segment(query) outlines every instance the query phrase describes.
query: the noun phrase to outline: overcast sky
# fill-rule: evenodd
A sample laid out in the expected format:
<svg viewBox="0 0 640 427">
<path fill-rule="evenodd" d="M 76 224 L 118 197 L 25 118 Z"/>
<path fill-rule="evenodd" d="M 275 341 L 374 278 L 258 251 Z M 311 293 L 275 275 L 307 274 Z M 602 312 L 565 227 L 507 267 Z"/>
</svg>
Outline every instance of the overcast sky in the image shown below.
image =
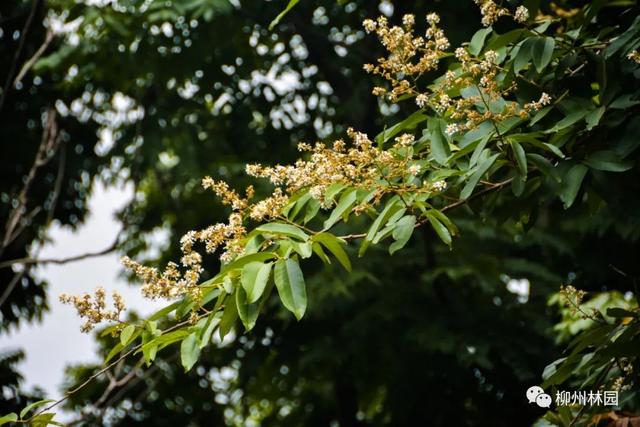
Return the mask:
<svg viewBox="0 0 640 427">
<path fill-rule="evenodd" d="M 109 294 L 113 290 L 118 290 L 123 296 L 128 307 L 144 315 L 160 307 L 162 302 L 152 302 L 142 298 L 136 288 L 117 277 L 122 270 L 117 253 L 104 256 L 63 265 L 50 265 L 39 267 L 36 273 L 49 281 L 48 294 L 50 309 L 44 316 L 43 322 L 22 327 L 18 330 L 12 329 L 8 335 L 0 335 L 0 351 L 21 347 L 26 353 L 26 360 L 18 366 L 26 381 L 26 388 L 38 386 L 45 390 L 49 398 L 57 398 L 61 396 L 59 388 L 63 380 L 65 365 L 98 361 L 92 336 L 80 332 L 81 320 L 77 317 L 73 308 L 60 303 L 57 298 L 61 293 L 78 294 L 92 291 L 99 285 L 103 286 Z M 49 235 L 53 241 L 40 252 L 40 257 L 60 258 L 102 249 L 110 245 L 119 230 L 119 224 L 114 218 L 114 213 L 132 197 L 132 188 L 107 188 L 98 183 L 89 202 L 91 212 L 85 224 L 74 233 L 54 224 Z"/>
</svg>

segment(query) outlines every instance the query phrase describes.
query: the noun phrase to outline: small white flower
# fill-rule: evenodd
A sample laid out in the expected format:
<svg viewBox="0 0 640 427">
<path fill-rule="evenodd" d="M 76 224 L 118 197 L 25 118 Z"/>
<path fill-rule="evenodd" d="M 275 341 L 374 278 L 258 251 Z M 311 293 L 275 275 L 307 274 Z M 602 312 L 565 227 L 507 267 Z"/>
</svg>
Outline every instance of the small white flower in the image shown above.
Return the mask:
<svg viewBox="0 0 640 427">
<path fill-rule="evenodd" d="M 459 60 L 464 62 L 464 61 L 468 60 L 468 55 L 467 50 L 461 47 L 458 47 L 455 51 L 455 57 Z"/>
<path fill-rule="evenodd" d="M 431 25 L 435 25 L 440 22 L 440 18 L 438 14 L 434 13 L 431 13 L 426 16 L 427 22 Z"/>
<path fill-rule="evenodd" d="M 413 144 L 415 140 L 415 138 L 413 135 L 404 133 L 400 136 L 395 138 L 395 142 L 399 145 L 405 147 L 407 147 Z"/>
<path fill-rule="evenodd" d="M 543 106 L 548 105 L 550 104 L 552 99 L 548 94 L 543 92 L 538 102 L 539 104 Z"/>
<path fill-rule="evenodd" d="M 447 187 L 447 185 L 445 181 L 443 180 L 439 180 L 432 183 L 428 183 L 428 184 L 434 191 L 438 191 L 439 192 L 444 191 Z"/>
<path fill-rule="evenodd" d="M 529 12 L 527 8 L 524 6 L 519 6 L 516 10 L 514 15 L 514 19 L 518 22 L 520 23 L 524 23 L 528 20 L 529 16 Z"/>
<path fill-rule="evenodd" d="M 421 166 L 416 164 L 412 165 L 411 165 L 408 170 L 411 175 L 415 176 L 419 174 L 421 170 Z"/>
<path fill-rule="evenodd" d="M 423 94 L 418 94 L 415 100 L 415 101 L 418 107 L 423 108 L 427 105 L 428 101 L 428 99 L 427 95 Z"/>
<path fill-rule="evenodd" d="M 415 23 L 415 16 L 412 14 L 405 14 L 402 19 L 405 26 L 413 26 Z"/>
<path fill-rule="evenodd" d="M 448 136 L 452 136 L 454 134 L 459 131 L 459 126 L 456 124 L 450 124 L 446 127 L 445 132 Z"/>
<path fill-rule="evenodd" d="M 485 53 L 485 60 L 491 63 L 496 64 L 498 60 L 498 55 L 495 51 L 491 50 L 490 50 Z"/>
<path fill-rule="evenodd" d="M 376 22 L 370 19 L 365 19 L 363 22 L 363 26 L 366 32 L 369 33 L 370 33 L 376 30 L 376 26 L 377 26 Z"/>
</svg>

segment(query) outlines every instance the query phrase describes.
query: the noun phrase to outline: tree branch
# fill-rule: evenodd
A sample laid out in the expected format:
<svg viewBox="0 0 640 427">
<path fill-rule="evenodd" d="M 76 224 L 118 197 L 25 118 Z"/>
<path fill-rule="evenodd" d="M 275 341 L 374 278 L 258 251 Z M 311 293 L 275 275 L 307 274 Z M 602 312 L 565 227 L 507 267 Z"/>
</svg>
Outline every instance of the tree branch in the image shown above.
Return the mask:
<svg viewBox="0 0 640 427">
<path fill-rule="evenodd" d="M 26 62 L 25 62 L 20 71 L 17 75 L 13 82 L 13 87 L 17 86 L 25 75 L 33 66 L 36 62 L 44 53 L 54 37 L 53 30 L 49 29 L 46 34 L 44 42 L 42 44 L 30 59 Z"/>
<path fill-rule="evenodd" d="M 43 258 L 41 259 L 29 257 L 0 262 L 0 269 L 9 267 L 18 264 L 28 266 L 28 265 L 45 264 L 65 264 L 90 258 L 102 256 L 114 251 L 118 248 L 120 233 L 118 235 L 114 241 L 107 247 L 101 250 L 93 252 L 89 252 L 64 258 Z"/>
<path fill-rule="evenodd" d="M 441 210 L 443 212 L 454 209 L 469 202 L 470 201 L 485 194 L 501 188 L 507 185 L 512 182 L 514 178 L 509 178 L 509 179 L 502 181 L 498 183 L 492 184 L 488 187 L 474 194 L 466 199 L 461 199 L 448 205 L 444 206 Z M 360 233 L 358 234 L 352 234 L 340 236 L 338 237 L 347 241 L 360 239 L 365 237 L 368 233 Z M 427 221 L 423 221 L 416 223 L 415 228 L 417 228 L 425 224 Z"/>
<path fill-rule="evenodd" d="M 22 53 L 28 34 L 33 22 L 38 5 L 44 0 L 33 0 L 32 6 L 22 31 L 20 34 L 20 39 L 7 75 L 7 78 L 1 94 L 0 95 L 0 111 L 2 110 L 8 93 L 12 87 L 13 77 Z"/>
</svg>

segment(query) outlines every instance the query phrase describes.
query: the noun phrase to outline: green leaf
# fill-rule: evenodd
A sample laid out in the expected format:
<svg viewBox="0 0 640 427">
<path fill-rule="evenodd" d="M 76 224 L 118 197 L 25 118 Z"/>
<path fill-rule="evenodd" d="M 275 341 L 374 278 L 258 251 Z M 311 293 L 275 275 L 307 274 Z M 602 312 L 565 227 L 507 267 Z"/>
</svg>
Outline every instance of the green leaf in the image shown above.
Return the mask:
<svg viewBox="0 0 640 427">
<path fill-rule="evenodd" d="M 32 410 L 37 407 L 45 405 L 49 403 L 55 402 L 55 400 L 49 399 L 45 400 L 41 400 L 33 403 L 25 407 L 20 413 L 19 418 L 22 419 Z"/>
<path fill-rule="evenodd" d="M 437 119 L 430 118 L 428 123 L 429 129 L 429 135 L 431 144 L 430 146 L 433 157 L 439 164 L 444 165 L 446 164 L 450 154 L 448 143 L 443 134 L 442 127 L 442 121 Z"/>
<path fill-rule="evenodd" d="M 479 30 L 474 34 L 469 44 L 468 49 L 469 53 L 475 56 L 479 55 L 482 50 L 486 37 L 494 30 L 490 27 Z"/>
<path fill-rule="evenodd" d="M 564 118 L 557 123 L 551 128 L 545 131 L 545 133 L 555 133 L 572 125 L 583 119 L 588 113 L 587 111 L 579 110 L 580 111 L 575 111 L 569 114 Z"/>
<path fill-rule="evenodd" d="M 311 198 L 311 194 L 307 191 L 303 192 L 299 192 L 292 196 L 288 205 L 284 208 L 283 208 L 282 212 L 288 218 L 293 221 L 302 209 Z"/>
<path fill-rule="evenodd" d="M 516 141 L 512 141 L 511 144 L 517 164 L 521 174 L 526 178 L 527 172 L 527 167 L 526 154 L 524 150 L 520 144 Z"/>
<path fill-rule="evenodd" d="M 476 170 L 471 177 L 461 192 L 460 197 L 463 199 L 467 199 L 472 193 L 475 188 L 482 177 L 488 170 L 493 164 L 499 156 L 499 154 L 494 154 L 494 155 L 484 160 L 478 165 Z"/>
<path fill-rule="evenodd" d="M 191 369 L 197 361 L 199 357 L 200 353 L 200 348 L 198 344 L 196 332 L 193 332 L 186 338 L 182 341 L 180 350 L 181 360 L 182 365 L 187 373 Z"/>
<path fill-rule="evenodd" d="M 416 125 L 430 118 L 420 110 L 418 110 L 401 122 L 385 130 L 376 136 L 375 140 L 380 144 L 385 142 L 394 136 L 401 132 L 410 130 L 414 129 Z"/>
<path fill-rule="evenodd" d="M 449 231 L 451 235 L 458 235 L 458 229 L 454 223 L 442 212 L 436 209 L 431 209 L 425 213 L 433 216 L 445 225 Z"/>
<path fill-rule="evenodd" d="M 300 242 L 292 241 L 290 242 L 291 246 L 295 252 L 299 254 L 301 258 L 306 259 L 311 257 L 313 252 L 312 247 L 312 240 L 305 242 Z"/>
<path fill-rule="evenodd" d="M 558 183 L 561 182 L 561 178 L 558 173 L 555 167 L 549 160 L 542 156 L 538 154 L 532 153 L 527 153 L 526 158 L 527 156 L 528 161 L 534 165 L 545 175 L 551 178 Z"/>
<path fill-rule="evenodd" d="M 321 206 L 320 202 L 314 199 L 311 199 L 307 204 L 307 208 L 306 213 L 303 220 L 303 223 L 306 224 L 310 221 L 317 215 L 320 210 Z"/>
<path fill-rule="evenodd" d="M 545 107 L 538 111 L 534 117 L 531 120 L 529 124 L 530 127 L 534 125 L 539 121 L 543 119 L 553 108 L 554 107 L 550 105 L 546 107 Z"/>
<path fill-rule="evenodd" d="M 282 19 L 300 0 L 290 0 L 288 4 L 284 10 L 273 19 L 269 25 L 269 31 L 272 31 L 273 29 Z"/>
<path fill-rule="evenodd" d="M 178 329 L 173 331 L 164 333 L 158 336 L 142 346 L 134 353 L 144 352 L 145 348 L 150 349 L 154 347 L 158 347 L 158 350 L 166 347 L 176 342 L 180 341 L 184 339 L 188 336 L 190 332 L 185 329 Z"/>
<path fill-rule="evenodd" d="M 573 204 L 581 186 L 584 178 L 588 169 L 587 167 L 581 164 L 578 164 L 571 167 L 562 179 L 562 185 L 560 194 L 560 198 L 564 203 L 565 210 Z"/>
<path fill-rule="evenodd" d="M 625 318 L 630 317 L 632 318 L 637 317 L 637 313 L 632 312 L 618 307 L 611 307 L 613 308 L 608 308 L 606 312 L 607 316 L 617 318 Z"/>
<path fill-rule="evenodd" d="M 533 45 L 532 50 L 532 58 L 535 66 L 538 72 L 542 72 L 550 62 L 552 58 L 555 46 L 555 40 L 551 37 L 542 37 L 537 39 Z"/>
<path fill-rule="evenodd" d="M 536 40 L 533 36 L 523 41 L 514 60 L 514 72 L 517 73 L 521 71 L 525 66 L 529 64 L 532 56 L 533 46 Z"/>
<path fill-rule="evenodd" d="M 415 226 L 416 221 L 416 217 L 412 215 L 403 217 L 395 223 L 392 235 L 395 241 L 390 245 L 389 250 L 390 255 L 392 255 L 397 251 L 404 247 L 409 240 L 413 233 Z"/>
<path fill-rule="evenodd" d="M 219 333 L 221 340 L 229 333 L 235 322 L 238 317 L 238 312 L 235 298 L 228 296 L 225 301 L 225 305 L 222 318 L 221 319 L 219 327 Z"/>
<path fill-rule="evenodd" d="M 328 265 L 332 264 L 330 259 L 325 252 L 321 244 L 315 241 L 312 247 L 313 251 L 321 260 L 324 264 Z"/>
<path fill-rule="evenodd" d="M 623 160 L 614 151 L 606 150 L 593 153 L 583 162 L 593 169 L 611 172 L 623 172 L 633 168 L 633 162 L 628 160 Z"/>
<path fill-rule="evenodd" d="M 243 256 L 237 258 L 233 261 L 228 264 L 224 265 L 219 273 L 213 278 L 205 282 L 200 286 L 205 285 L 222 282 L 222 281 L 229 271 L 236 269 L 241 269 L 245 265 L 251 262 L 263 262 L 277 257 L 276 253 L 270 252 L 259 252 L 257 253 L 251 254 Z"/>
<path fill-rule="evenodd" d="M 122 331 L 120 335 L 120 342 L 121 342 L 123 346 L 127 346 L 130 342 L 136 329 L 135 325 L 127 325 Z"/>
<path fill-rule="evenodd" d="M 275 265 L 274 272 L 275 283 L 282 302 L 285 307 L 294 314 L 299 321 L 302 318 L 306 310 L 307 304 L 306 286 L 304 280 L 302 272 L 297 261 L 290 258 L 278 260 Z"/>
<path fill-rule="evenodd" d="M 334 198 L 342 191 L 346 188 L 346 185 L 342 183 L 334 183 L 329 186 L 326 190 L 324 194 L 325 204 L 330 205 L 334 203 L 335 202 Z"/>
<path fill-rule="evenodd" d="M 292 225 L 283 223 L 274 222 L 270 223 L 264 224 L 254 229 L 259 232 L 264 233 L 279 235 L 284 235 L 290 237 L 296 238 L 300 240 L 304 241 L 308 240 L 309 236 L 304 231 L 297 227 Z"/>
<path fill-rule="evenodd" d="M 523 193 L 525 189 L 525 181 L 523 176 L 521 176 L 516 170 L 513 180 L 511 184 L 511 188 L 513 193 L 516 197 L 520 197 Z"/>
<path fill-rule="evenodd" d="M 237 289 L 235 296 L 237 309 L 237 311 L 242 323 L 244 326 L 246 331 L 250 331 L 254 327 L 256 322 L 259 315 L 259 308 L 258 304 L 253 304 L 249 303 L 247 299 L 247 295 L 242 287 Z"/>
<path fill-rule="evenodd" d="M 344 268 L 348 271 L 352 269 L 350 260 L 348 255 L 342 247 L 346 242 L 329 233 L 320 233 L 314 236 L 314 240 L 318 241 L 332 253 Z"/>
<path fill-rule="evenodd" d="M 0 417 L 0 425 L 6 424 L 6 423 L 10 422 L 14 422 L 18 420 L 18 415 L 15 413 L 11 413 Z"/>
<path fill-rule="evenodd" d="M 430 223 L 442 241 L 450 247 L 452 243 L 452 238 L 450 233 L 447 227 L 431 212 L 427 210 L 427 217 Z"/>
<path fill-rule="evenodd" d="M 394 213 L 401 209 L 398 198 L 391 198 L 387 203 L 384 209 L 379 213 L 377 217 L 372 224 L 367 233 L 360 247 L 358 255 L 362 256 L 380 229 Z"/>
<path fill-rule="evenodd" d="M 29 423 L 30 427 L 46 427 L 50 425 L 54 425 L 58 426 L 65 427 L 65 425 L 59 422 L 53 420 L 56 414 L 51 412 L 46 412 L 48 413 L 43 413 L 38 415 L 32 419 Z"/>
<path fill-rule="evenodd" d="M 146 365 L 150 366 L 151 362 L 156 359 L 155 358 L 157 354 L 158 346 L 156 345 L 151 345 L 147 346 L 145 345 L 153 339 L 153 335 L 150 332 L 146 331 L 142 335 L 143 345 L 141 348 Z"/>
<path fill-rule="evenodd" d="M 324 223 L 324 229 L 327 230 L 342 218 L 343 214 L 349 211 L 356 201 L 357 199 L 357 193 L 355 188 L 350 188 L 342 194 L 341 198 L 336 206 L 333 210 L 330 216 Z"/>
<path fill-rule="evenodd" d="M 640 16 L 638 16 L 633 22 L 628 29 L 613 41 L 605 50 L 605 58 L 609 58 L 626 45 L 630 42 L 635 39 L 638 34 L 640 34 Z"/>
<path fill-rule="evenodd" d="M 587 125 L 587 130 L 591 130 L 598 125 L 600 121 L 606 110 L 606 107 L 602 106 L 596 109 L 595 109 L 589 113 L 585 116 L 585 120 Z"/>
<path fill-rule="evenodd" d="M 222 316 L 222 312 L 218 311 L 213 312 L 215 313 L 209 315 L 206 319 L 200 319 L 199 324 L 204 321 L 201 327 L 198 328 L 198 338 L 199 346 L 201 349 L 207 346 L 211 341 L 211 337 L 215 329 L 219 324 Z"/>
<path fill-rule="evenodd" d="M 547 149 L 560 158 L 563 159 L 566 157 L 559 148 L 552 144 L 547 143 L 543 143 L 542 146 Z"/>
<path fill-rule="evenodd" d="M 103 363 L 106 365 L 109 361 L 119 353 L 121 352 L 124 347 L 121 343 L 117 343 L 108 354 Z"/>
<path fill-rule="evenodd" d="M 242 287 L 246 293 L 248 303 L 253 303 L 260 298 L 267 284 L 271 271 L 273 263 L 268 263 L 254 262 L 245 265 L 242 270 L 241 281 Z"/>
<path fill-rule="evenodd" d="M 530 34 L 528 30 L 524 29 L 516 29 L 497 36 L 492 36 L 488 42 L 485 45 L 486 50 L 492 50 L 497 51 L 497 50 L 510 45 L 520 40 L 521 37 Z"/>
</svg>

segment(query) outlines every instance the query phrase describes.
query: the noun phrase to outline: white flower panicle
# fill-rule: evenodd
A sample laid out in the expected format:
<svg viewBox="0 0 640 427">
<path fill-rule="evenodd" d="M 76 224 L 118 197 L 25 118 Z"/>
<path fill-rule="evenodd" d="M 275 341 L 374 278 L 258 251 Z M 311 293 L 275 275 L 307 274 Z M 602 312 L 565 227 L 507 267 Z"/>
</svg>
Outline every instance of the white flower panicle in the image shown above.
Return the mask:
<svg viewBox="0 0 640 427">
<path fill-rule="evenodd" d="M 93 295 L 86 293 L 79 296 L 72 296 L 65 294 L 60 295 L 59 300 L 64 304 L 70 304 L 74 306 L 79 316 L 85 319 L 85 323 L 81 327 L 82 332 L 90 332 L 95 326 L 104 321 L 119 322 L 121 313 L 125 310 L 125 305 L 122 297 L 119 293 L 114 291 L 112 294 L 113 304 L 112 302 L 113 309 L 107 309 L 106 298 L 106 293 L 103 287 L 98 287 Z"/>
</svg>

